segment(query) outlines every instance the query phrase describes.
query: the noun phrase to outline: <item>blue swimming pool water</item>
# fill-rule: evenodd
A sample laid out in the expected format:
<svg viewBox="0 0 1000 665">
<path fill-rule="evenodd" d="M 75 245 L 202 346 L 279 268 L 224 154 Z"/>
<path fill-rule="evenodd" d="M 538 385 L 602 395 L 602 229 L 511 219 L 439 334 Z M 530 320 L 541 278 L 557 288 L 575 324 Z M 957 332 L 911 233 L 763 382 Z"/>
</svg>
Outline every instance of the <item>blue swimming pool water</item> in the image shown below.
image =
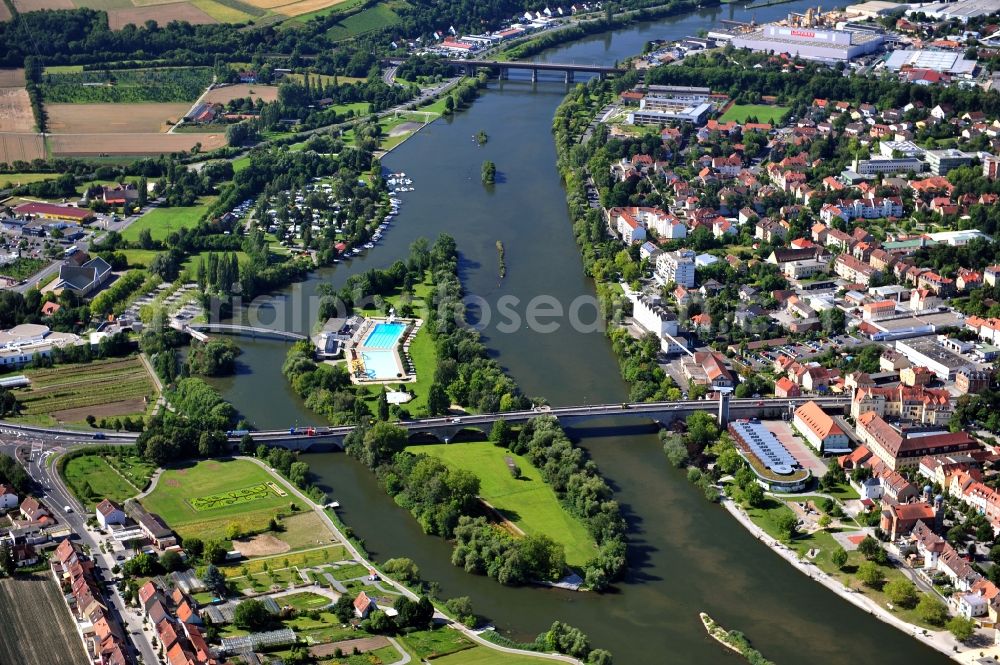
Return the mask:
<svg viewBox="0 0 1000 665">
<path fill-rule="evenodd" d="M 372 331 L 365 340 L 363 344 L 364 347 L 378 349 L 389 349 L 393 348 L 406 327 L 404 323 L 377 323 Z"/>
<path fill-rule="evenodd" d="M 370 350 L 368 351 L 363 351 L 361 355 L 364 365 L 366 377 L 370 379 L 382 380 L 395 379 L 399 371 L 395 360 L 395 356 L 394 352 L 389 350 L 375 351 Z"/>
</svg>

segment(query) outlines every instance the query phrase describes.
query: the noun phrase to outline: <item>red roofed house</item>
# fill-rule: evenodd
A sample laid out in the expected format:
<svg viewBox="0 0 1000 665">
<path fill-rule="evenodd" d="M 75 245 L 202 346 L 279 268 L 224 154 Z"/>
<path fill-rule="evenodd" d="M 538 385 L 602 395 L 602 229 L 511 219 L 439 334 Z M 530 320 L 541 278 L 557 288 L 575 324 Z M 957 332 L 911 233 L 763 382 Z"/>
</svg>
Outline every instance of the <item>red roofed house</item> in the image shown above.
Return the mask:
<svg viewBox="0 0 1000 665">
<path fill-rule="evenodd" d="M 794 413 L 793 424 L 798 431 L 818 450 L 825 453 L 834 452 L 846 452 L 850 450 L 849 439 L 839 425 L 813 400 L 797 408 Z"/>
<path fill-rule="evenodd" d="M 890 540 L 894 541 L 903 536 L 909 535 L 914 529 L 918 522 L 934 523 L 936 512 L 932 506 L 925 502 L 894 505 L 886 508 L 882 513 L 880 527 L 889 536 Z"/>
<path fill-rule="evenodd" d="M 775 396 L 781 398 L 797 397 L 800 396 L 801 392 L 800 388 L 786 376 L 781 376 L 775 383 Z"/>
<path fill-rule="evenodd" d="M 355 599 L 353 604 L 354 606 L 355 614 L 360 618 L 364 619 L 373 611 L 378 609 L 376 603 L 362 590 Z"/>
</svg>

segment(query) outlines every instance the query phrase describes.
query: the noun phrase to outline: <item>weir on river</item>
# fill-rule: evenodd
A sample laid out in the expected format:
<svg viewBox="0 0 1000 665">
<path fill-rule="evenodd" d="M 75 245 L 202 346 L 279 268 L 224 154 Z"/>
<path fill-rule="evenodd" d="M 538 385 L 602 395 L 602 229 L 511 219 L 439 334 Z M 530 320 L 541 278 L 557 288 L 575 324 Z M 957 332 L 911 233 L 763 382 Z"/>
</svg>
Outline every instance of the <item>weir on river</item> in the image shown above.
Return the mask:
<svg viewBox="0 0 1000 665">
<path fill-rule="evenodd" d="M 343 507 L 339 513 L 379 560 L 403 555 L 417 562 L 425 579 L 440 584 L 442 598 L 469 595 L 476 610 L 519 639 L 530 639 L 559 619 L 587 632 L 593 645 L 613 651 L 616 663 L 718 663 L 736 658 L 705 634 L 698 613 L 705 610 L 723 625 L 738 626 L 758 649 L 779 665 L 808 662 L 826 665 L 945 663 L 947 658 L 840 599 L 784 562 L 667 464 L 655 435 L 632 435 L 628 446 L 619 445 L 613 419 L 604 428 L 591 426 L 570 433 L 591 455 L 613 487 L 629 523 L 629 573 L 612 594 L 578 593 L 549 589 L 503 587 L 492 580 L 467 574 L 450 564 L 451 545 L 423 534 L 410 514 L 393 503 L 368 470 L 344 454 L 317 454 L 308 459 L 320 482 Z M 414 238 L 453 234 L 462 256 L 461 275 L 466 291 L 488 305 L 472 311 L 483 320 L 486 344 L 529 396 L 545 396 L 553 405 L 624 402 L 629 397 L 606 337 L 596 324 L 577 331 L 564 323 L 551 333 L 528 329 L 523 318 L 528 302 L 536 297 L 568 307 L 579 296 L 593 297 L 595 287 L 583 274 L 556 167 L 551 129 L 553 113 L 568 89 L 562 82 L 531 83 L 528 74 L 511 73 L 509 81 L 493 82 L 469 110 L 429 125 L 383 160 L 386 169 L 420 175 L 420 189 L 406 195 L 401 212 L 381 246 L 350 264 L 319 270 L 305 282 L 279 292 L 273 312 L 264 312 L 255 324 L 309 334 L 316 317 L 307 305 L 323 281 L 339 288 L 352 272 L 388 265 L 406 255 Z M 282 342 L 241 340 L 240 374 L 213 382 L 242 413 L 263 429 L 318 422 L 285 383 L 280 370 L 288 345 Z M 646 40 L 680 38 L 714 26 L 722 19 L 766 21 L 809 6 L 803 1 L 749 12 L 730 6 L 590 37 L 540 55 L 537 60 L 611 65 L 641 51 Z M 495 306 L 501 298 L 518 299 L 512 309 L 522 317 L 520 325 L 505 328 Z M 495 189 L 478 186 L 483 159 L 495 161 L 500 177 Z M 507 277 L 497 284 L 497 240 L 506 247 Z M 597 313 L 585 303 L 579 307 L 579 320 L 593 323 Z M 484 129 L 491 139 L 482 148 L 467 138 Z"/>
</svg>

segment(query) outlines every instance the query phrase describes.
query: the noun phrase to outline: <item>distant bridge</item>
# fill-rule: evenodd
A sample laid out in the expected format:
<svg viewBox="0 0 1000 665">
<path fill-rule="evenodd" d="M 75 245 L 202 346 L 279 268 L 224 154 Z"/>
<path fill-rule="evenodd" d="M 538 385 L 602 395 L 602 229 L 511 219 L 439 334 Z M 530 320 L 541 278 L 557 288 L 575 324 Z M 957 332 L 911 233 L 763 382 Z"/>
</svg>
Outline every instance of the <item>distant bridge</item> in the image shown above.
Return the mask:
<svg viewBox="0 0 1000 665">
<path fill-rule="evenodd" d="M 308 339 L 307 335 L 275 329 L 234 324 L 189 323 L 183 325 L 182 329 L 192 334 L 203 331 L 213 332 L 223 334 L 229 334 L 247 336 L 255 338 L 268 338 L 289 341 L 302 341 Z"/>
<path fill-rule="evenodd" d="M 715 413 L 720 424 L 724 425 L 734 418 L 780 418 L 804 403 L 814 401 L 824 409 L 843 412 L 850 406 L 851 397 L 821 397 L 732 399 L 727 396 L 721 400 L 688 400 L 554 407 L 540 407 L 529 410 L 421 419 L 394 423 L 407 431 L 411 437 L 429 437 L 448 442 L 465 429 L 487 435 L 496 421 L 504 420 L 512 424 L 522 424 L 538 416 L 547 415 L 554 417 L 564 426 L 574 426 L 591 420 L 612 418 L 667 425 L 697 412 Z M 287 429 L 249 432 L 256 442 L 297 450 L 327 450 L 342 447 L 345 437 L 355 429 L 355 425 L 332 427 L 292 427 Z M 136 433 L 93 432 L 21 425 L 16 423 L 0 422 L 0 433 L 8 430 L 62 438 L 103 436 L 121 441 L 136 439 Z M 229 436 L 230 444 L 236 444 L 241 437 Z"/>
<path fill-rule="evenodd" d="M 450 417 L 431 418 L 394 423 L 408 431 L 409 435 L 431 437 L 447 442 L 464 430 L 473 430 L 486 435 L 497 420 L 504 420 L 512 424 L 522 424 L 533 418 L 544 415 L 554 416 L 563 426 L 572 426 L 591 420 L 613 418 L 617 420 L 624 418 L 665 425 L 687 417 L 698 411 L 715 413 L 719 423 L 724 425 L 732 419 L 747 418 L 779 418 L 806 402 L 815 401 L 825 409 L 844 412 L 850 405 L 850 397 L 826 397 L 731 399 L 727 396 L 724 400 L 691 400 L 537 408 L 529 410 Z M 250 432 L 256 442 L 301 450 L 341 447 L 344 439 L 356 426 L 295 428 L 299 433 L 293 433 L 289 430 Z"/>
<path fill-rule="evenodd" d="M 463 70 L 468 75 L 474 75 L 478 69 L 487 69 L 496 73 L 501 80 L 507 79 L 510 70 L 530 71 L 532 82 L 538 81 L 538 72 L 564 72 L 566 84 L 573 82 L 575 73 L 595 74 L 600 78 L 624 74 L 626 70 L 621 68 L 599 65 L 556 63 L 462 59 L 443 60 L 444 63 Z M 406 60 L 398 59 L 389 59 L 387 64 L 396 65 L 402 64 Z"/>
</svg>

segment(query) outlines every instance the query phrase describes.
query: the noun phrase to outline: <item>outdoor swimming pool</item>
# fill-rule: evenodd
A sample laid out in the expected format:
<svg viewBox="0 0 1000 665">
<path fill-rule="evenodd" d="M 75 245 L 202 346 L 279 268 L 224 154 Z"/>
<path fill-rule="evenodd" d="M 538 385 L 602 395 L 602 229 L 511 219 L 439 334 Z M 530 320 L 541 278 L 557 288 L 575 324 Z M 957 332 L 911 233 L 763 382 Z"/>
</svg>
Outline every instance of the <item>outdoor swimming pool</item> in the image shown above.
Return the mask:
<svg viewBox="0 0 1000 665">
<path fill-rule="evenodd" d="M 402 323 L 377 323 L 372 331 L 364 341 L 363 346 L 367 348 L 378 349 L 389 349 L 393 348 L 407 326 Z"/>
<path fill-rule="evenodd" d="M 373 350 L 363 351 L 361 355 L 364 365 L 364 374 L 367 379 L 374 380 L 385 380 L 396 379 L 400 371 L 397 365 L 394 351 L 388 350 L 377 351 Z"/>
</svg>

